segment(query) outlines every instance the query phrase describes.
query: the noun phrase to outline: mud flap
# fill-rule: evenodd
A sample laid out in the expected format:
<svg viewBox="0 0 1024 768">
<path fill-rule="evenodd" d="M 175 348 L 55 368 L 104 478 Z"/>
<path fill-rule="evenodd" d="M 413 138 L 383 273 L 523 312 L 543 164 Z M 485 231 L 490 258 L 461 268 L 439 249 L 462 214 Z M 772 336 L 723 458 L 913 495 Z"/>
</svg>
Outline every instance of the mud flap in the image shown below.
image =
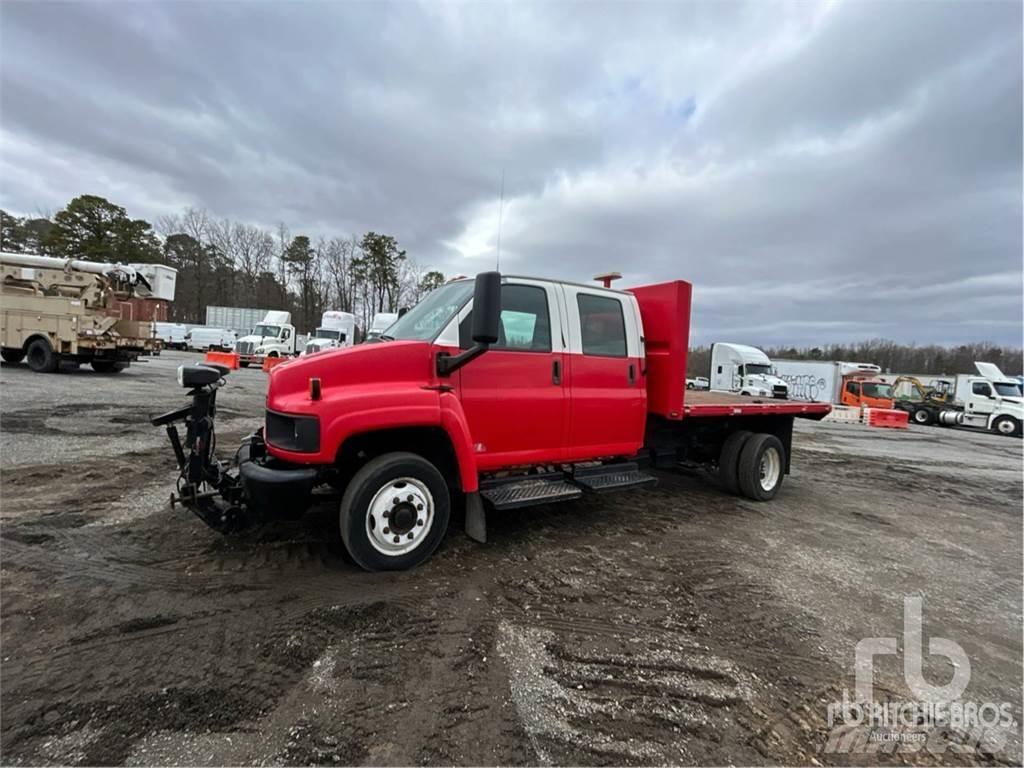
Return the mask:
<svg viewBox="0 0 1024 768">
<path fill-rule="evenodd" d="M 486 516 L 481 495 L 477 492 L 466 493 L 465 524 L 465 532 L 469 538 L 480 543 L 486 543 Z"/>
</svg>

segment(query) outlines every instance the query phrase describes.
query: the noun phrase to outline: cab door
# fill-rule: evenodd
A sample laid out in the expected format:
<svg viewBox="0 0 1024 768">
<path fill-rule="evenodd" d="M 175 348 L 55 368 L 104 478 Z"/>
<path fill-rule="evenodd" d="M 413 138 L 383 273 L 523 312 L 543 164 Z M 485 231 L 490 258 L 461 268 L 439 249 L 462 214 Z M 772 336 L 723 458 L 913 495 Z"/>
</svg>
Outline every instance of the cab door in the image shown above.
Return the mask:
<svg viewBox="0 0 1024 768">
<path fill-rule="evenodd" d="M 484 470 L 520 464 L 533 464 L 558 461 L 563 457 L 566 414 L 564 356 L 562 324 L 556 286 L 540 281 L 512 279 L 502 283 L 499 341 L 486 352 L 460 369 L 458 373 L 458 392 L 470 431 L 479 468 Z M 459 318 L 459 346 L 464 350 L 472 346 L 471 335 L 472 309 Z"/>
<path fill-rule="evenodd" d="M 569 375 L 567 448 L 570 458 L 579 460 L 608 456 L 633 455 L 642 445 L 645 428 L 647 403 L 639 311 L 631 294 L 567 284 L 562 286 L 569 336 L 568 371 Z"/>
</svg>

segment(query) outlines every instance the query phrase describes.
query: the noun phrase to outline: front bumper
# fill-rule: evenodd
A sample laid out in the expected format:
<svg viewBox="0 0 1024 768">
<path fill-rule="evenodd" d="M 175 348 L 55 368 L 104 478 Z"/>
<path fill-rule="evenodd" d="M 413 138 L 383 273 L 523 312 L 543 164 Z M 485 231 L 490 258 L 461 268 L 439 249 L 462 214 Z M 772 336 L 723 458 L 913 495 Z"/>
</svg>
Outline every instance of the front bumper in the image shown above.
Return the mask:
<svg viewBox="0 0 1024 768">
<path fill-rule="evenodd" d="M 311 494 L 319 478 L 319 469 L 289 465 L 267 454 L 261 432 L 257 432 L 243 443 L 236 456 L 243 493 L 243 497 L 252 510 L 262 515 L 291 516 L 302 513 L 308 508 Z"/>
</svg>

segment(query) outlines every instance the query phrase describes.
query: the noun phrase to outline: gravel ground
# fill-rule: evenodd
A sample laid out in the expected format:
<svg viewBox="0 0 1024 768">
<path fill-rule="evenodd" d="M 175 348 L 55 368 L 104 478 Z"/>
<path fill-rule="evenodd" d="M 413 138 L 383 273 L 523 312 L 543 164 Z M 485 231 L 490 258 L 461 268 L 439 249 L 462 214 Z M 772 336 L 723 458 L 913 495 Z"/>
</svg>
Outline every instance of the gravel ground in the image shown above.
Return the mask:
<svg viewBox="0 0 1024 768">
<path fill-rule="evenodd" d="M 779 764 L 1020 764 L 1022 609 L 1022 442 L 987 434 L 931 428 L 896 431 L 798 421 L 793 473 L 774 502 L 763 505 L 725 495 L 703 474 L 661 473 L 655 489 L 491 516 L 490 544 L 480 547 L 454 529 L 430 562 L 412 572 L 373 575 L 355 569 L 328 533 L 337 502 L 327 496 L 304 518 L 225 539 L 166 502 L 175 478 L 170 448 L 146 418 L 184 402 L 172 371 L 187 353 L 167 353 L 119 374 L 99 375 L 88 369 L 45 376 L 8 364 L 0 368 L 0 627 L 0 761 L 4 764 Z M 867 637 L 903 637 L 904 598 L 923 599 L 924 675 L 933 686 L 947 683 L 956 671 L 944 657 L 926 652 L 929 638 L 947 638 L 961 645 L 971 664 L 963 700 L 1007 704 L 1016 724 L 977 740 L 960 728 L 916 751 L 891 752 L 894 745 L 837 749 L 826 708 L 854 686 L 854 647 Z M 266 375 L 245 369 L 234 373 L 219 399 L 218 435 L 226 446 L 260 423 Z M 875 659 L 875 696 L 910 699 L 899 655 Z"/>
</svg>

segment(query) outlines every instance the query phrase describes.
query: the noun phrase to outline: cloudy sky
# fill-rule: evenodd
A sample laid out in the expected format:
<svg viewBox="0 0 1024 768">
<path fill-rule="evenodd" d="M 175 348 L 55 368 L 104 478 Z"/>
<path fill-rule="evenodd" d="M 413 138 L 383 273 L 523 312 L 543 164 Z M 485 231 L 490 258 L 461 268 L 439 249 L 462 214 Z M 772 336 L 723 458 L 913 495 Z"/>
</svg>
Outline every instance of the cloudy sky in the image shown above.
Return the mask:
<svg viewBox="0 0 1024 768">
<path fill-rule="evenodd" d="M 695 339 L 805 344 L 878 337 L 923 343 L 986 340 L 1020 345 L 1022 318 L 1022 4 L 1015 2 L 680 2 L 656 3 L 223 3 L 3 2 L 0 11 L 0 207 L 19 214 L 58 209 L 77 193 L 101 194 L 150 220 L 188 205 L 271 228 L 278 220 L 313 236 L 380 230 L 395 235 L 419 263 L 466 275 L 494 265 L 502 173 L 505 179 L 501 269 L 583 280 L 610 268 L 623 272 L 625 285 L 681 277 L 695 284 Z"/>
</svg>

